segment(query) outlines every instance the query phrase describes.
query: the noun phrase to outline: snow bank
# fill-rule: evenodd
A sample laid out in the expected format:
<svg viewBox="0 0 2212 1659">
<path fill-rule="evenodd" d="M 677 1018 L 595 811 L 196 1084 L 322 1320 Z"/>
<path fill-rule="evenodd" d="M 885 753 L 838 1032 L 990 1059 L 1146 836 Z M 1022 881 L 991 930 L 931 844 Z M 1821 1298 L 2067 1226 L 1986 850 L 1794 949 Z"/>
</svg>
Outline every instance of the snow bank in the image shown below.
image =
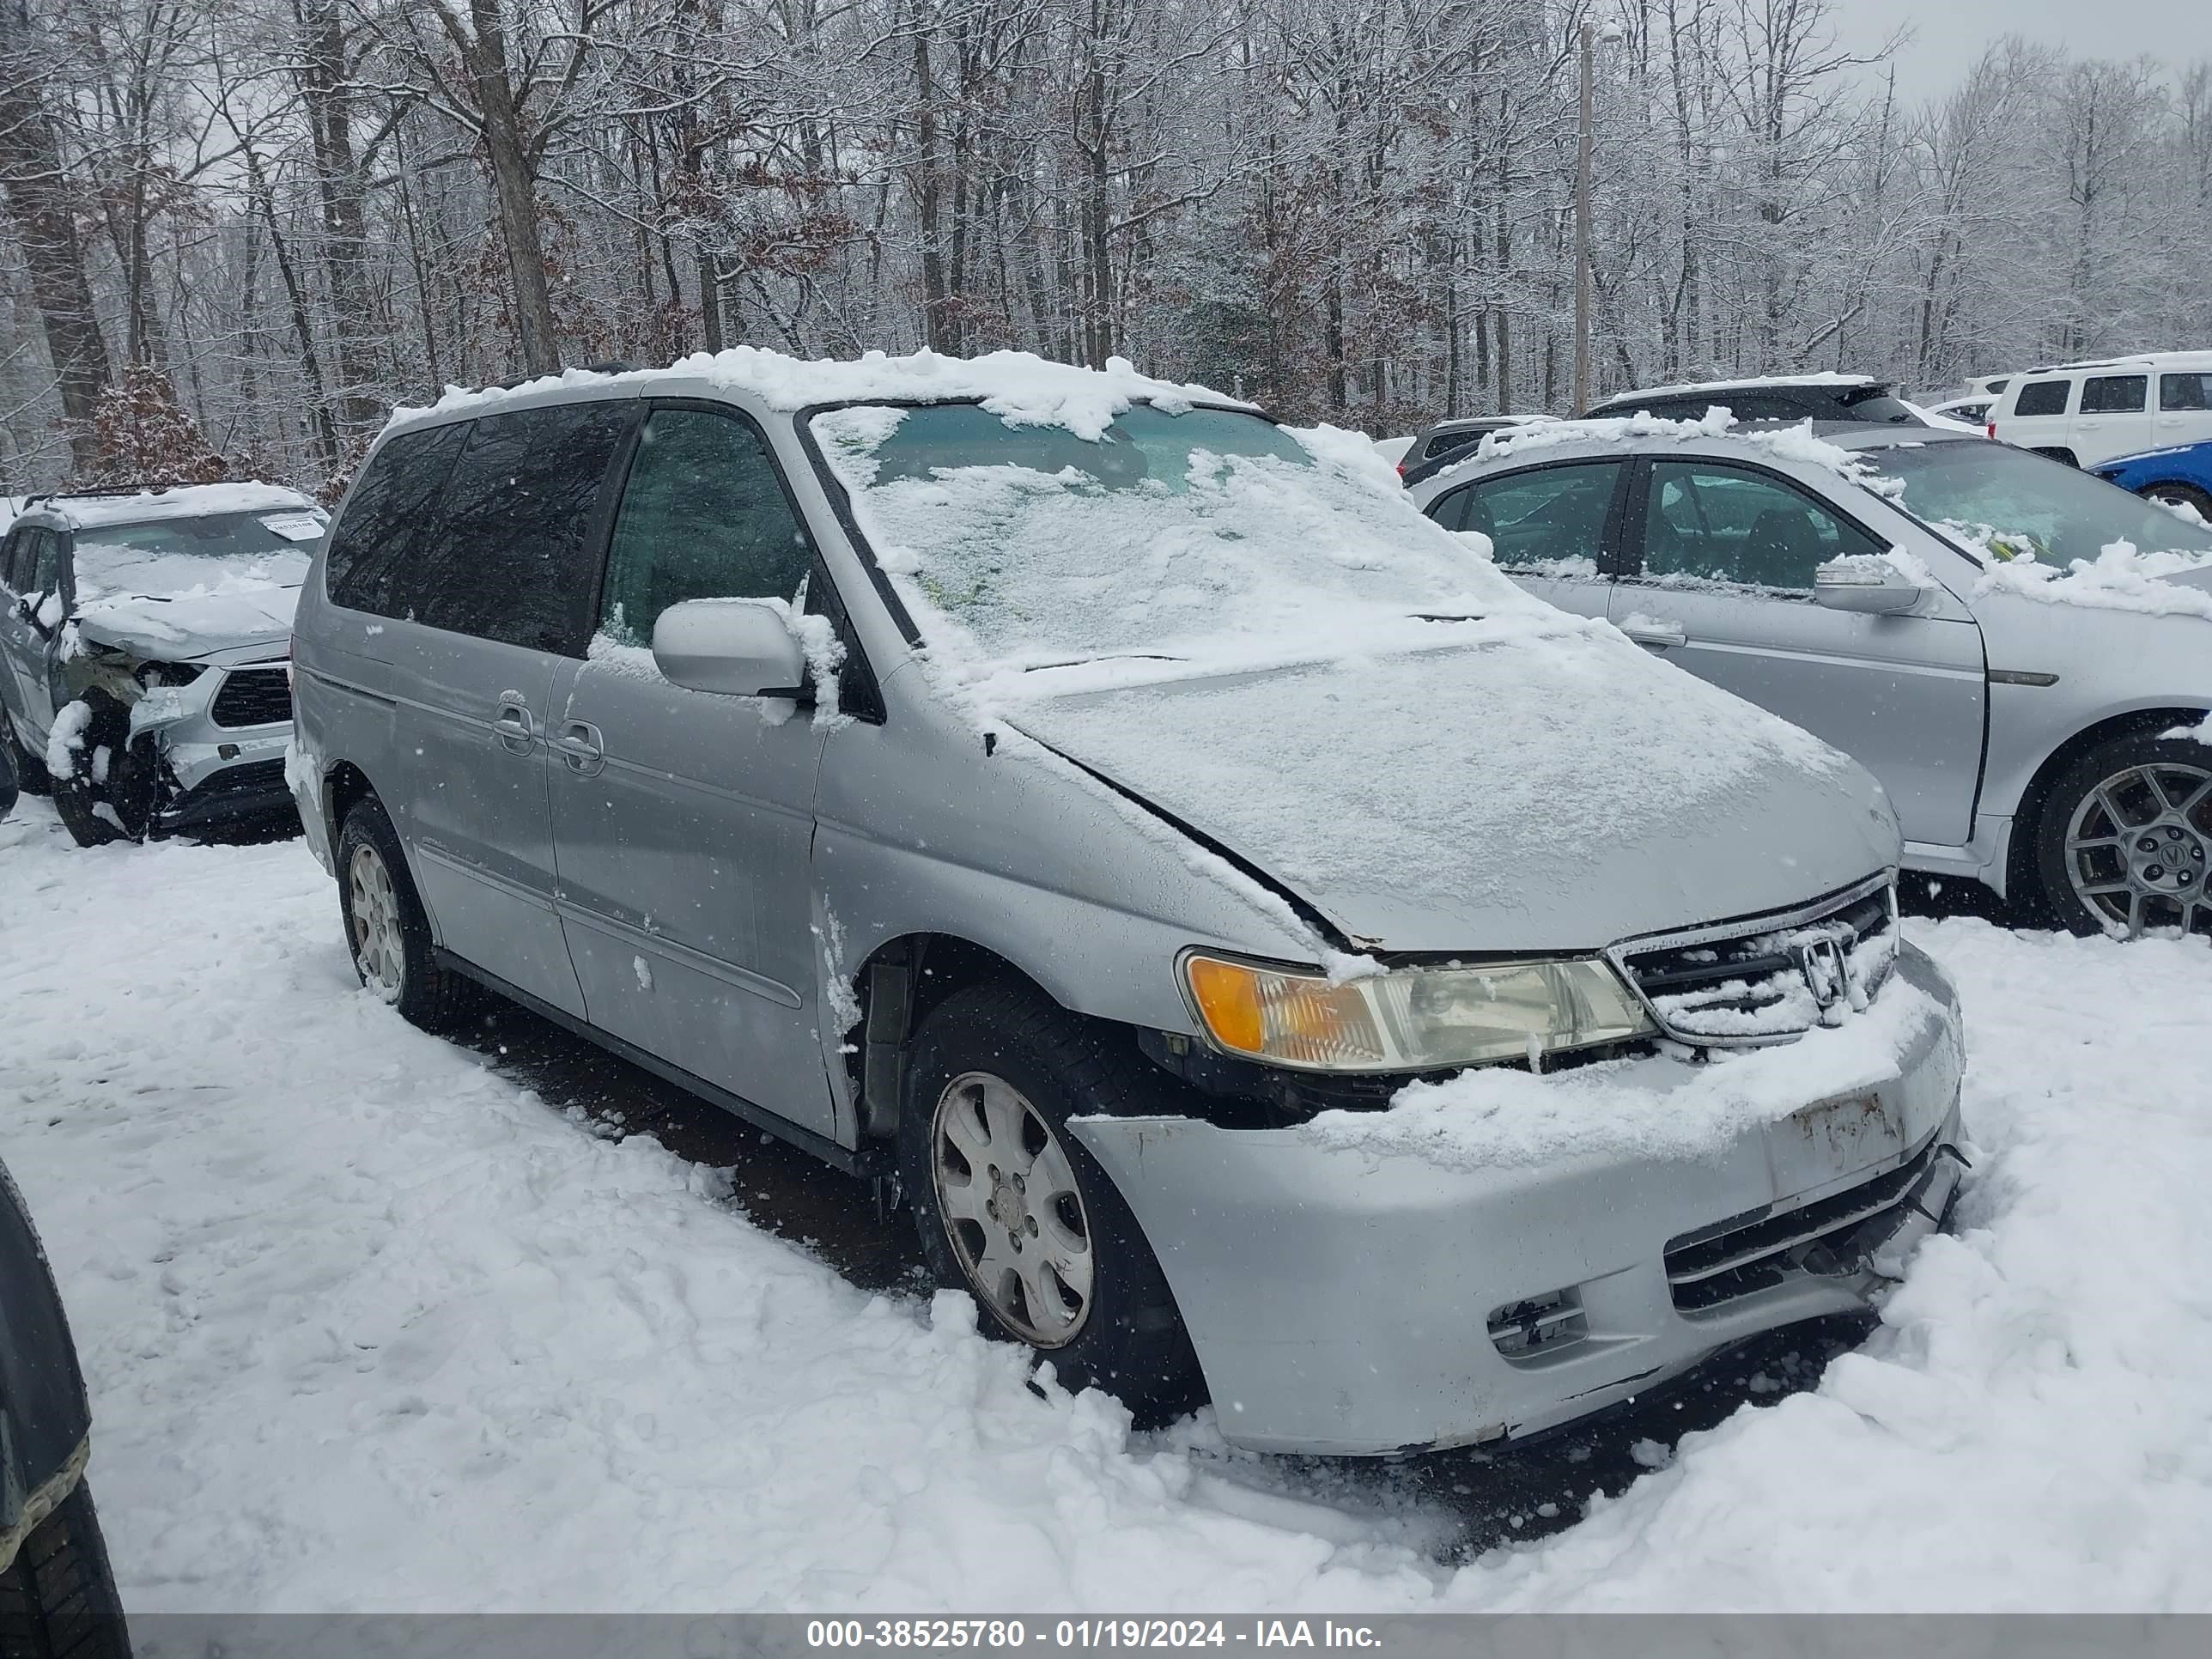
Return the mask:
<svg viewBox="0 0 2212 1659">
<path fill-rule="evenodd" d="M 693 376 L 761 397 L 771 408 L 784 410 L 848 401 L 937 402 L 980 398 L 987 409 L 1016 422 L 1058 425 L 1094 439 L 1115 414 L 1141 398 L 1170 408 L 1201 403 L 1244 409 L 1253 406 L 1197 385 L 1182 385 L 1141 375 L 1126 358 L 1110 357 L 1103 371 L 1081 368 L 1018 351 L 1000 351 L 966 360 L 927 351 L 895 358 L 874 350 L 858 359 L 806 361 L 748 345 L 714 353 L 693 353 L 665 368 L 610 374 L 574 368 L 504 388 L 474 390 L 450 386 L 428 409 L 396 409 L 393 424 L 463 411 L 484 412 L 511 401 L 562 386 L 645 386 L 671 375 Z"/>
<path fill-rule="evenodd" d="M 1960 1233 L 1923 1248 L 1867 1348 L 1833 1364 L 1815 1392 L 1747 1402 L 1612 1500 L 1565 1494 L 1565 1530 L 1451 1566 L 1434 1556 L 1453 1524 L 1417 1485 L 1362 1501 L 1329 1466 L 1227 1454 L 1204 1421 L 1144 1437 L 1102 1396 L 1030 1392 L 1016 1352 L 979 1338 L 957 1298 L 868 1295 L 749 1223 L 728 1181 L 635 1137 L 617 1145 L 398 1018 L 356 988 L 340 945 L 331 886 L 302 848 L 71 847 L 44 802 L 0 824 L 0 1142 L 56 1263 L 95 1401 L 92 1485 L 132 1610 L 1332 1609 L 2212 1610 L 2212 1458 L 2203 1431 L 2212 1328 L 2203 1193 L 2212 1189 L 2212 956 L 2200 945 L 2014 937 L 1972 921 L 1912 927 L 1961 984 L 1970 1033 L 1966 1119 L 1975 1146 Z M 1510 1455 L 1457 1465 L 1440 1490 L 1510 1480 Z M 63 974 L 89 939 L 130 972 Z M 866 1197 L 824 1171 L 825 1202 Z"/>
</svg>

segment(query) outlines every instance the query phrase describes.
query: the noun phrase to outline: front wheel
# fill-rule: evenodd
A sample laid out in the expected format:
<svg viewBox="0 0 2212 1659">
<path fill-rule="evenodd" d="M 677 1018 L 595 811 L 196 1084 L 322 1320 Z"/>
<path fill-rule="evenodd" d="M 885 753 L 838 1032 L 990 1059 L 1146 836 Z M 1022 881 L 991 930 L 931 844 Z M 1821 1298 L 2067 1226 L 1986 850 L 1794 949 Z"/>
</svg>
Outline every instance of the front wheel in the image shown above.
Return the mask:
<svg viewBox="0 0 2212 1659">
<path fill-rule="evenodd" d="M 909 1060 L 899 1131 L 902 1183 L 912 1204 L 924 1251 L 939 1283 L 972 1295 L 991 1334 L 1024 1344 L 1054 1364 L 1058 1380 L 1072 1390 L 1094 1385 L 1117 1395 L 1144 1425 L 1168 1421 L 1204 1399 L 1197 1361 L 1158 1260 L 1114 1185 L 1066 1127 L 1070 1117 L 1126 1109 L 1139 1091 L 1168 1083 L 1139 1057 L 1024 987 L 994 981 L 959 991 L 922 1019 Z"/>
<path fill-rule="evenodd" d="M 0 1576 L 0 1654 L 48 1656 L 52 1659 L 130 1659 L 130 1638 L 89 1491 L 81 1483 L 24 1540 L 12 1564 Z"/>
<path fill-rule="evenodd" d="M 2074 763 L 2055 781 L 2039 817 L 2037 848 L 2039 873 L 2045 897 L 2062 923 L 2077 934 L 2126 937 L 2163 932 L 2212 936 L 2212 747 L 2186 738 L 2164 738 L 2146 732 L 2103 744 Z"/>
<path fill-rule="evenodd" d="M 150 733 L 131 738 L 128 708 L 96 688 L 58 712 L 49 749 L 47 769 L 58 815 L 80 847 L 98 847 L 120 839 L 143 842 L 149 836 L 161 794 L 162 763 Z M 58 752 L 69 763 L 59 769 L 51 764 Z"/>
</svg>

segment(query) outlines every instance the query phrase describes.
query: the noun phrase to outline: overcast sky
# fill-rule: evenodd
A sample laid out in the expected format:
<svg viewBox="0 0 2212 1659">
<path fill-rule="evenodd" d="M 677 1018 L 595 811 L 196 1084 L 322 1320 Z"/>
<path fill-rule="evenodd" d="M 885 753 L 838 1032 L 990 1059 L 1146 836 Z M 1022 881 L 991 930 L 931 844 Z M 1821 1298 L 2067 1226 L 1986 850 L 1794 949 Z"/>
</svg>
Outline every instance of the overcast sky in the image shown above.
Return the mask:
<svg viewBox="0 0 2212 1659">
<path fill-rule="evenodd" d="M 1839 40 L 1854 49 L 1870 50 L 1900 26 L 1911 25 L 1914 34 L 1895 58 L 1899 95 L 1916 103 L 1948 91 L 1990 40 L 2007 32 L 2064 45 L 2078 55 L 2127 58 L 2148 52 L 2176 64 L 2212 56 L 2212 4 L 2206 0 L 1839 0 L 1835 9 Z"/>
</svg>

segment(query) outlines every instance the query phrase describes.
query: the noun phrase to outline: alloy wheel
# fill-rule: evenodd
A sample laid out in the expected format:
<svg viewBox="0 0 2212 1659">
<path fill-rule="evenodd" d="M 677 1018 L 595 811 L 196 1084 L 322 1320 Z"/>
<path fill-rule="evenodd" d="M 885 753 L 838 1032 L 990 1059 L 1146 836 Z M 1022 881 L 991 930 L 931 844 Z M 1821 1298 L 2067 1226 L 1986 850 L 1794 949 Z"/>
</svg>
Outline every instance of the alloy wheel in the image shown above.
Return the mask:
<svg viewBox="0 0 2212 1659">
<path fill-rule="evenodd" d="M 404 988 L 404 958 L 398 906 L 388 869 L 375 847 L 362 844 L 355 850 L 348 872 L 348 914 L 356 964 L 367 988 L 388 1005 L 398 1002 Z"/>
<path fill-rule="evenodd" d="M 952 1250 L 973 1291 L 1012 1330 L 1036 1347 L 1065 1346 L 1080 1333 L 1091 1310 L 1095 1271 L 1090 1221 L 1068 1152 L 1049 1123 L 1020 1090 L 988 1073 L 968 1073 L 953 1079 L 939 1098 L 932 1123 L 930 1164 L 937 1203 Z"/>
<path fill-rule="evenodd" d="M 2130 935 L 2161 931 L 2212 933 L 2212 894 L 2207 891 L 2208 876 L 2212 876 L 2212 769 L 2178 763 L 2159 762 L 2126 769 L 2097 784 L 2079 803 L 2069 823 L 2064 847 L 2066 872 L 2075 896 L 2109 932 Z"/>
</svg>

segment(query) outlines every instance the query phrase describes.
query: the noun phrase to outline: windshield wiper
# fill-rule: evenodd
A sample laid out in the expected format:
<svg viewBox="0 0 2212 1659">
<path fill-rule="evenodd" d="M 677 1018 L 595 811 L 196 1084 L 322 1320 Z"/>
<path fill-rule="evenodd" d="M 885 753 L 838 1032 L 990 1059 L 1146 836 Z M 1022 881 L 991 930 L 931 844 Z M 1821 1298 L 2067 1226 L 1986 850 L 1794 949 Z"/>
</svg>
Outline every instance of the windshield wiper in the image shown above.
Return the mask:
<svg viewBox="0 0 2212 1659">
<path fill-rule="evenodd" d="M 1021 671 L 1025 673 L 1087 665 L 1097 662 L 1126 660 L 1149 660 L 1179 662 L 1188 659 L 1170 654 L 1157 653 L 1130 652 L 1127 653 L 1107 653 L 1060 660 L 1024 665 Z"/>
</svg>

